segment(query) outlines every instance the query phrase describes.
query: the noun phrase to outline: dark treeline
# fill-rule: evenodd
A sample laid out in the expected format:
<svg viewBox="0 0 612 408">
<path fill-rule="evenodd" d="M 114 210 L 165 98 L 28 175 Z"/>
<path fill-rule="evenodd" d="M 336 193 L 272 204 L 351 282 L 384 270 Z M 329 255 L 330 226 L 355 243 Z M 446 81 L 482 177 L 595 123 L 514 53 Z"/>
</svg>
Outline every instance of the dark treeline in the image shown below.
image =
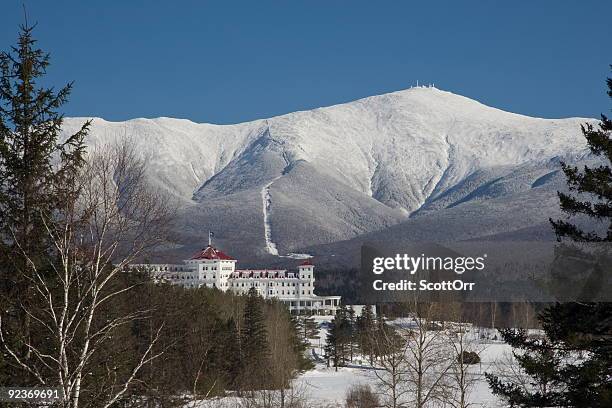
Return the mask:
<svg viewBox="0 0 612 408">
<path fill-rule="evenodd" d="M 465 303 L 441 303 L 436 309 L 435 319 L 442 321 L 451 321 L 459 315 L 462 317 L 462 321 L 468 323 L 481 327 L 494 329 L 495 328 L 520 327 L 525 328 L 539 328 L 538 313 L 546 308 L 549 304 L 543 303 L 515 302 L 467 302 Z M 378 305 L 379 310 L 387 316 L 392 317 L 400 317 L 409 316 L 412 312 L 412 305 L 408 303 L 387 303 Z"/>
<path fill-rule="evenodd" d="M 539 312 L 545 309 L 548 304 L 544 303 L 518 302 L 467 302 L 463 303 L 445 303 L 436 308 L 439 320 L 450 320 L 456 315 L 459 308 L 464 321 L 478 326 L 491 328 L 504 327 L 512 327 L 535 328 L 539 327 L 537 316 Z M 359 296 L 360 291 L 358 277 L 359 270 L 352 268 L 341 269 L 343 268 L 326 269 L 322 267 L 317 272 L 317 287 L 316 294 L 321 295 L 341 295 L 343 300 L 347 304 L 361 304 Z M 404 302 L 391 302 L 377 305 L 377 310 L 390 318 L 408 316 L 411 312 L 411 305 Z"/>
<path fill-rule="evenodd" d="M 159 337 L 153 346 L 153 354 L 161 354 L 144 366 L 126 398 L 136 397 L 167 406 L 180 406 L 188 399 L 200 399 L 223 395 L 231 392 L 241 395 L 260 389 L 284 389 L 300 371 L 310 368 L 312 363 L 305 355 L 306 347 L 301 325 L 280 302 L 264 300 L 253 292 L 243 297 L 208 288 L 190 289 L 164 284 L 152 284 L 143 274 L 130 272 L 121 277 L 125 286 L 136 285 L 127 295 L 113 305 L 115 312 L 123 313 L 133 310 L 146 310 L 147 316 L 136 320 L 118 334 L 107 354 L 101 356 L 98 378 L 105 378 L 109 369 L 107 357 L 117 361 L 121 366 L 132 367 L 159 330 Z"/>
<path fill-rule="evenodd" d="M 343 302 L 347 304 L 357 304 L 359 289 L 358 275 L 359 271 L 354 268 L 327 268 L 319 266 L 317 270 L 317 287 L 315 291 L 316 295 L 337 295 L 342 296 Z"/>
<path fill-rule="evenodd" d="M 283 389 L 300 371 L 310 368 L 312 363 L 305 355 L 305 335 L 309 334 L 281 303 L 264 300 L 253 293 L 246 296 L 238 296 L 209 288 L 190 289 L 164 284 L 153 284 L 145 275 L 138 272 L 124 272 L 113 284 L 113 288 L 122 289 L 131 287 L 130 291 L 115 297 L 103 310 L 104 321 L 130 316 L 136 317 L 116 329 L 109 340 L 104 342 L 88 364 L 89 370 L 83 383 L 81 398 L 86 405 L 101 406 L 107 397 L 109 389 L 126 382 L 146 349 L 152 345 L 151 355 L 155 357 L 145 364 L 130 384 L 128 391 L 122 397 L 123 403 L 132 406 L 150 405 L 183 406 L 187 400 L 215 397 L 232 392 L 240 395 L 259 389 Z M 38 385 L 37 379 L 8 359 L 2 367 L 1 386 Z M 45 343 L 46 332 L 38 325 L 31 325 L 29 334 L 34 344 Z M 50 341 L 48 349 L 52 352 L 55 345 Z"/>
</svg>

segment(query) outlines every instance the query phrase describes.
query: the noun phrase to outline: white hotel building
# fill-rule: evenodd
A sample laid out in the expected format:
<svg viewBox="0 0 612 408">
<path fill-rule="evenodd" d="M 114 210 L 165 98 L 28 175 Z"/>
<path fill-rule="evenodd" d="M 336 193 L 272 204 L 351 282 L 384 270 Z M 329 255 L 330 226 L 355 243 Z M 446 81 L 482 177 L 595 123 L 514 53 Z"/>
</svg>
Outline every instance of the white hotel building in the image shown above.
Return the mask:
<svg viewBox="0 0 612 408">
<path fill-rule="evenodd" d="M 319 296 L 314 293 L 315 283 L 314 266 L 308 259 L 299 265 L 297 272 L 277 269 L 273 270 L 235 270 L 236 260 L 210 245 L 195 254 L 191 259 L 183 261 L 183 264 L 140 264 L 131 266 L 146 269 L 154 280 L 175 284 L 190 288 L 208 287 L 240 294 L 246 294 L 251 288 L 255 288 L 259 295 L 266 299 L 274 298 L 284 303 L 292 313 L 323 314 L 334 314 L 341 301 L 341 296 Z"/>
</svg>

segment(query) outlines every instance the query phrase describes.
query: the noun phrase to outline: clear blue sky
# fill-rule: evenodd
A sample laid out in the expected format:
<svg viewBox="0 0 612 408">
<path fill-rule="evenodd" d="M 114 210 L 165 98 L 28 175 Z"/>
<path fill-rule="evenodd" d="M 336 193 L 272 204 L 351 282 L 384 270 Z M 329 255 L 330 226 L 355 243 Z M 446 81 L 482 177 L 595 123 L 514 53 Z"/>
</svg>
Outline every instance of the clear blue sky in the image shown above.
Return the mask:
<svg viewBox="0 0 612 408">
<path fill-rule="evenodd" d="M 200 122 L 231 123 L 344 102 L 371 95 L 408 88 L 419 80 L 506 110 L 542 117 L 597 116 L 611 107 L 603 85 L 612 61 L 612 1 L 263 1 L 91 1 L 3 0 L 0 9 L 0 49 L 5 50 L 15 42 L 18 26 L 23 20 L 22 2 L 26 4 L 30 21 L 38 21 L 36 32 L 41 46 L 53 55 L 48 79 L 55 85 L 74 79 L 76 86 L 70 103 L 64 111 L 71 116 L 100 116 L 110 120 L 162 116 L 181 117 Z"/>
</svg>

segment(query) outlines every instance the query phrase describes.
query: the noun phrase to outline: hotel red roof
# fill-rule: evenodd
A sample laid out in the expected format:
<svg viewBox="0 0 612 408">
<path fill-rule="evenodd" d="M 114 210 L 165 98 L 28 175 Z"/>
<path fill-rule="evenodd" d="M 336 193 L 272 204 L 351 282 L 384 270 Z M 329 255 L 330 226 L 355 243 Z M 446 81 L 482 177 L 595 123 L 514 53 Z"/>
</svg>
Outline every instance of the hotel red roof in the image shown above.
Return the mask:
<svg viewBox="0 0 612 408">
<path fill-rule="evenodd" d="M 306 259 L 306 260 L 302 262 L 300 266 L 314 266 L 314 265 L 311 261 L 310 259 Z"/>
<path fill-rule="evenodd" d="M 191 259 L 194 260 L 200 259 L 219 260 L 236 260 L 223 252 L 211 246 L 208 246 L 200 251 L 193 255 Z"/>
</svg>

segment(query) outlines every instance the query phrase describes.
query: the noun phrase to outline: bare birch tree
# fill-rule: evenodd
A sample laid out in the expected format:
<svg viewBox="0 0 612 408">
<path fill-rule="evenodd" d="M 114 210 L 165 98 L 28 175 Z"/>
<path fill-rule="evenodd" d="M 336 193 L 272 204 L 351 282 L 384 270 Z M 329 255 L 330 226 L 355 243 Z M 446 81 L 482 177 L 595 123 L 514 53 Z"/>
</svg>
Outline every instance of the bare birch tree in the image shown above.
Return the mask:
<svg viewBox="0 0 612 408">
<path fill-rule="evenodd" d="M 475 337 L 475 333 L 470 332 L 468 324 L 457 323 L 455 330 L 449 330 L 448 340 L 450 348 L 453 352 L 450 369 L 451 388 L 453 392 L 448 399 L 448 403 L 454 408 L 467 408 L 474 405 L 470 401 L 470 394 L 478 380 L 477 374 L 473 372 L 475 364 L 479 364 L 480 360 L 480 355 L 484 348 Z"/>
<path fill-rule="evenodd" d="M 161 352 L 154 349 L 162 327 L 156 328 L 150 341 L 135 359 L 125 375 L 119 376 L 110 372 L 107 378 L 93 380 L 87 377 L 104 346 L 109 343 L 117 330 L 147 316 L 147 310 L 136 310 L 109 316 L 105 314 L 115 299 L 127 295 L 134 286 L 118 284 L 127 266 L 144 253 L 163 242 L 168 235 L 168 226 L 174 211 L 162 194 L 150 188 L 145 177 L 145 162 L 139 159 L 132 143 L 126 143 L 102 146 L 93 150 L 82 170 L 65 185 L 57 186 L 65 198 L 61 208 L 51 215 L 44 215 L 44 229 L 54 248 L 44 261 L 44 269 L 40 262 L 34 262 L 23 243 L 14 236 L 21 254 L 31 267 L 31 271 L 26 277 L 37 300 L 21 308 L 41 332 L 38 340 L 32 340 L 16 347 L 9 340 L 0 314 L 0 342 L 12 365 L 29 373 L 40 385 L 61 387 L 65 396 L 62 406 L 68 408 L 87 406 L 89 401 L 95 401 L 96 406 L 106 408 L 125 398 L 143 366 L 159 356 Z M 29 354 L 29 359 L 21 351 L 24 347 Z"/>
<path fill-rule="evenodd" d="M 439 304 L 426 302 L 414 304 L 415 315 L 414 320 L 414 327 L 406 330 L 405 335 L 407 342 L 406 350 L 408 355 L 407 360 L 407 382 L 413 398 L 409 405 L 418 408 L 423 408 L 431 405 L 435 402 L 443 402 L 449 399 L 449 391 L 447 387 L 448 378 L 447 374 L 451 366 L 451 355 L 442 325 L 433 319 Z"/>
<path fill-rule="evenodd" d="M 408 342 L 397 332 L 395 328 L 386 324 L 380 316 L 381 322 L 378 326 L 377 330 L 373 333 L 371 342 L 378 357 L 378 367 L 373 371 L 376 378 L 376 390 L 380 400 L 380 406 L 386 408 L 397 408 L 406 407 L 405 403 L 408 399 L 409 390 L 407 386 L 408 376 L 408 357 L 407 350 Z"/>
</svg>

